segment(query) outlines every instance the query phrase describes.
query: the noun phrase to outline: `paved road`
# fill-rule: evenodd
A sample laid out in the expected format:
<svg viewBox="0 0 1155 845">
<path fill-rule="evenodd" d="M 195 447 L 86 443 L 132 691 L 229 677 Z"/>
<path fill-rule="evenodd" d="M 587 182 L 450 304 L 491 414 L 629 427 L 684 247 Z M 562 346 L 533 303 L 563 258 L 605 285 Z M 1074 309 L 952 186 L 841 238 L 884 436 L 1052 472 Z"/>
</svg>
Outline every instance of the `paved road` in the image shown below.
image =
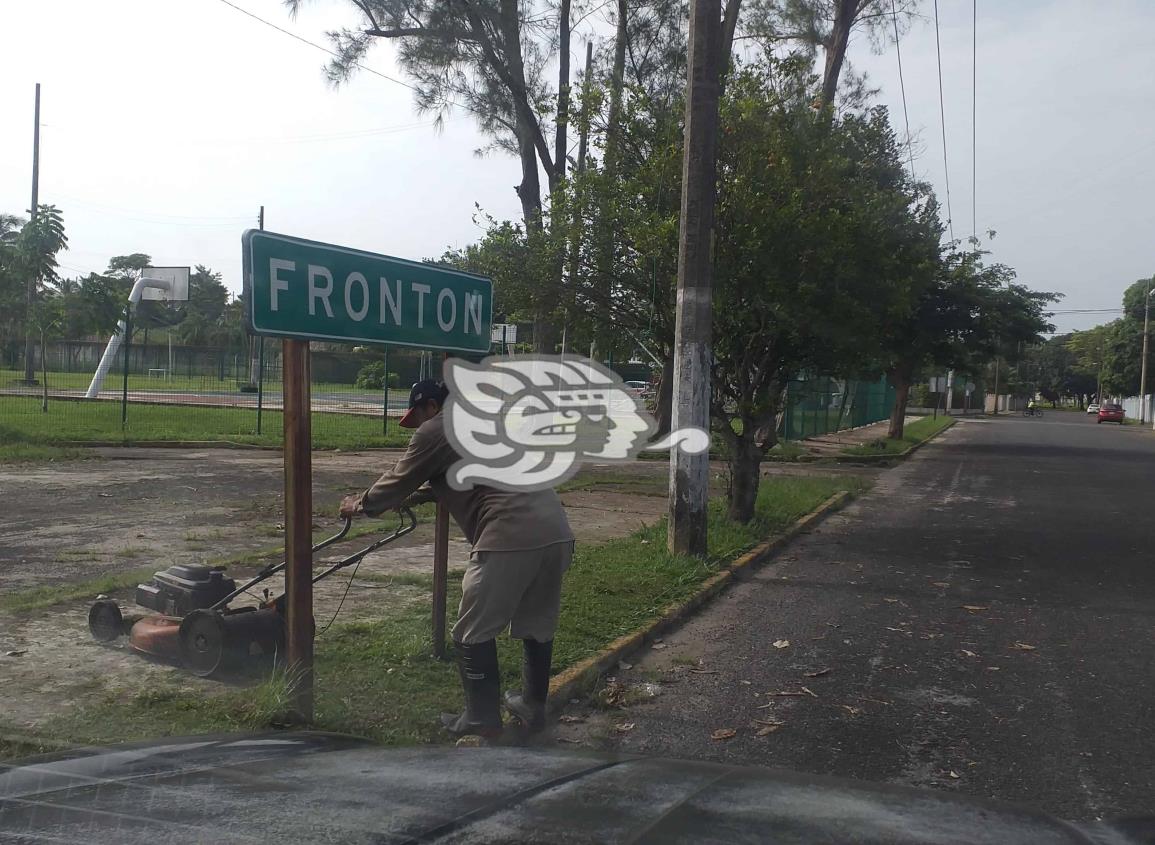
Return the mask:
<svg viewBox="0 0 1155 845">
<path fill-rule="evenodd" d="M 626 751 L 743 761 L 873 780 L 931 786 L 1026 803 L 1068 818 L 1086 819 L 1155 810 L 1155 533 L 1149 513 L 1155 502 L 1155 434 L 1137 427 L 1099 425 L 1081 415 L 1054 412 L 1041 421 L 1018 417 L 961 422 L 909 462 L 881 476 L 873 492 L 794 545 L 783 559 L 737 587 L 620 678 L 673 680 L 654 701 L 559 728 L 559 737 Z M 784 723 L 775 733 L 758 738 L 755 718 Z M 722 727 L 738 732 L 731 740 L 710 739 Z M 804 685 L 813 695 L 773 696 L 768 692 L 800 692 Z M 612 726 L 631 723 L 635 726 L 619 735 Z"/>
</svg>

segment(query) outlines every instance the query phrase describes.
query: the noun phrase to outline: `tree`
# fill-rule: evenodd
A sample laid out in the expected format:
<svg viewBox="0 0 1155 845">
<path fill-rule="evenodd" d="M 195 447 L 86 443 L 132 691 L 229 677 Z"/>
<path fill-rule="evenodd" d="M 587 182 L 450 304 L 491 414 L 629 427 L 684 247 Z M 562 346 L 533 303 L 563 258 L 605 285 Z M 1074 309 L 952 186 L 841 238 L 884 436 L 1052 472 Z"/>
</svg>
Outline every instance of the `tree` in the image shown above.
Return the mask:
<svg viewBox="0 0 1155 845">
<path fill-rule="evenodd" d="M 852 33 L 859 32 L 866 34 L 875 50 L 880 50 L 897 27 L 901 30 L 915 13 L 919 0 L 901 0 L 896 5 L 889 0 L 751 0 L 746 18 L 746 26 L 750 38 L 760 44 L 765 52 L 773 54 L 782 43 L 800 51 L 813 62 L 820 47 L 823 52 L 823 65 L 820 91 L 815 101 L 820 106 L 833 106 L 846 61 L 846 55 Z M 869 94 L 864 77 L 858 76 L 853 79 L 849 88 L 853 105 L 862 105 Z"/>
<path fill-rule="evenodd" d="M 493 139 L 491 146 L 519 157 L 522 181 L 515 189 L 522 206 L 524 228 L 529 242 L 536 242 L 547 228 L 539 173 L 544 171 L 550 196 L 559 192 L 566 174 L 570 93 L 569 48 L 571 21 L 570 0 L 561 0 L 560 6 L 526 0 L 351 0 L 363 18 L 362 27 L 331 32 L 336 57 L 327 67 L 328 78 L 336 84 L 349 78 L 376 39 L 390 40 L 397 44 L 397 62 L 415 83 L 418 110 L 442 115 L 456 105 L 475 115 L 481 130 Z M 553 272 L 539 280 L 534 290 L 535 349 L 552 353 L 555 337 L 554 314 L 560 293 L 561 256 L 551 264 Z M 546 68 L 557 57 L 560 83 L 552 87 L 546 79 Z M 297 12 L 303 0 L 286 0 L 291 13 Z"/>
<path fill-rule="evenodd" d="M 733 73 L 723 105 L 714 301 L 713 424 L 728 447 L 730 465 L 729 516 L 747 522 L 754 513 L 761 459 L 776 442 L 776 423 L 788 382 L 802 372 L 855 376 L 876 365 L 881 327 L 906 305 L 914 277 L 936 258 L 939 228 L 932 204 L 917 200 L 884 109 L 832 119 L 810 108 L 810 86 L 797 58 L 786 62 L 771 61 Z M 795 80 L 789 88 L 781 88 L 783 77 Z"/>
<path fill-rule="evenodd" d="M 34 383 L 34 363 L 32 359 L 33 311 L 43 292 L 43 286 L 58 281 L 56 255 L 67 246 L 68 240 L 65 231 L 62 214 L 54 205 L 39 205 L 32 219 L 22 227 L 13 244 L 12 271 L 26 280 L 27 290 L 23 305 L 18 312 L 26 325 L 26 334 L 28 341 L 25 346 L 25 381 L 30 384 Z"/>
</svg>

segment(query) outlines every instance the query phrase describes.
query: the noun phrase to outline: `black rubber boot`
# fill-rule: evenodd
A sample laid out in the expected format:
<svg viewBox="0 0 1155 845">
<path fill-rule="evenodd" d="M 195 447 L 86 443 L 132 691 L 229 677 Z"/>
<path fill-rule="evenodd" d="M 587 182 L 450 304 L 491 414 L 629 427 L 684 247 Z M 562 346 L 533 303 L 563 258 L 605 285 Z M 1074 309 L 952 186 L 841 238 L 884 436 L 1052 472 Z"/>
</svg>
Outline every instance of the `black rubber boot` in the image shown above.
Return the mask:
<svg viewBox="0 0 1155 845">
<path fill-rule="evenodd" d="M 495 640 L 474 644 L 454 643 L 465 700 L 465 711 L 461 714 L 442 714 L 441 720 L 443 727 L 456 736 L 473 735 L 491 738 L 500 737 L 503 727 L 500 706 L 500 674 Z"/>
<path fill-rule="evenodd" d="M 523 722 L 530 733 L 540 732 L 546 726 L 546 708 L 549 690 L 553 641 L 541 642 L 527 639 L 523 641 L 523 688 L 521 692 L 511 692 L 506 695 L 506 708 Z"/>
</svg>

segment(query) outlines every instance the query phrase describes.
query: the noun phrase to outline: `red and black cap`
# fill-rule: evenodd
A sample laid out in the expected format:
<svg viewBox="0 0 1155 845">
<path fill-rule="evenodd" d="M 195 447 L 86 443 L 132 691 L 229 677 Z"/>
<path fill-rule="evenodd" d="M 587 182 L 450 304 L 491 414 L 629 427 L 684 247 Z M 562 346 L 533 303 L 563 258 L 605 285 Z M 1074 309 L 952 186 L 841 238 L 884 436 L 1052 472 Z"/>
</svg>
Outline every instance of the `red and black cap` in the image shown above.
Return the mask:
<svg viewBox="0 0 1155 845">
<path fill-rule="evenodd" d="M 440 404 L 444 404 L 449 392 L 445 384 L 436 380 L 427 379 L 418 382 L 412 386 L 408 405 L 409 409 L 399 422 L 400 426 L 404 428 L 416 428 L 417 424 L 413 421 L 413 410 L 428 401 L 436 401 Z"/>
</svg>

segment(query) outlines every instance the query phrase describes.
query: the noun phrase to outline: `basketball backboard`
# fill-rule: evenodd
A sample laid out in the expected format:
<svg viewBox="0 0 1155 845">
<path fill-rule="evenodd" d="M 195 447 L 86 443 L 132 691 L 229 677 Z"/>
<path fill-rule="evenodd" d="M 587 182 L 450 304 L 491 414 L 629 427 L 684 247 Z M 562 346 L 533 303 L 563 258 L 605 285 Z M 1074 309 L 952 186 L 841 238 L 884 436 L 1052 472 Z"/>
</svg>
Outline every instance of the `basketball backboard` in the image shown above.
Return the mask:
<svg viewBox="0 0 1155 845">
<path fill-rule="evenodd" d="M 142 279 L 155 279 L 170 282 L 170 289 L 166 290 L 155 287 L 145 287 L 141 292 L 142 300 L 167 301 L 187 301 L 190 275 L 190 267 L 149 267 L 143 268 Z"/>
</svg>

